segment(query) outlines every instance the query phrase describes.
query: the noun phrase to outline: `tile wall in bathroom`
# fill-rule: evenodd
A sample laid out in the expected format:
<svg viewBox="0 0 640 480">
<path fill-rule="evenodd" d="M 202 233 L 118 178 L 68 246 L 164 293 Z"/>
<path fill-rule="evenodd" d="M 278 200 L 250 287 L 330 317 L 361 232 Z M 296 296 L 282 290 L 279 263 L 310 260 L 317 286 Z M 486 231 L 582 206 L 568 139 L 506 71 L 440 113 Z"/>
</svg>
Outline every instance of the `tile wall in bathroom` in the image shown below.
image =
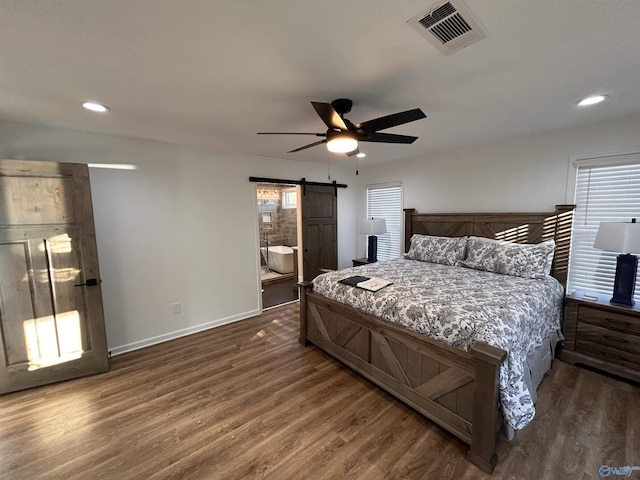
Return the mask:
<svg viewBox="0 0 640 480">
<path fill-rule="evenodd" d="M 282 190 L 293 186 L 288 185 L 258 184 L 258 215 L 260 239 L 260 246 L 265 246 L 265 233 L 268 233 L 269 245 L 282 245 L 293 246 L 297 245 L 297 208 L 282 208 Z M 266 220 L 271 219 L 270 223 Z"/>
</svg>

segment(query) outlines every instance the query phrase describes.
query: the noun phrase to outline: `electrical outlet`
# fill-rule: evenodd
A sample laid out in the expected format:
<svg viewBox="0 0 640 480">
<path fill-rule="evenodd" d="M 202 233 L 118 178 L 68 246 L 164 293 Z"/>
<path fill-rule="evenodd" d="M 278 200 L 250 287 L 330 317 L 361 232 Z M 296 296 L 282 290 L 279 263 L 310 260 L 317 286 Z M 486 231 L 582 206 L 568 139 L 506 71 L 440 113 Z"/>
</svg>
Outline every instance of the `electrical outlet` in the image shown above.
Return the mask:
<svg viewBox="0 0 640 480">
<path fill-rule="evenodd" d="M 177 302 L 172 304 L 172 310 L 173 314 L 177 314 L 181 313 L 181 303 L 179 302 Z"/>
</svg>

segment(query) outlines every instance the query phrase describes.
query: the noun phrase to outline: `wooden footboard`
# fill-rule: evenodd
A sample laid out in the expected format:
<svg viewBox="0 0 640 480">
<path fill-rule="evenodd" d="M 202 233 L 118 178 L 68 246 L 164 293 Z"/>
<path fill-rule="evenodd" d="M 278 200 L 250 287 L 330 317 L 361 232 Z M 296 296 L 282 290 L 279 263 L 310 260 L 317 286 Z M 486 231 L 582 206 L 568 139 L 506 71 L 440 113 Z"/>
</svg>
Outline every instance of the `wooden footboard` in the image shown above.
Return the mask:
<svg viewBox="0 0 640 480">
<path fill-rule="evenodd" d="M 466 457 L 485 472 L 491 473 L 497 462 L 496 448 L 497 428 L 501 415 L 498 409 L 498 384 L 499 368 L 506 355 L 505 351 L 482 343 L 475 345 L 470 352 L 465 352 L 314 293 L 310 282 L 301 282 L 300 287 L 300 343 L 305 345 L 310 342 L 342 362 L 459 438 L 470 446 Z"/>
</svg>

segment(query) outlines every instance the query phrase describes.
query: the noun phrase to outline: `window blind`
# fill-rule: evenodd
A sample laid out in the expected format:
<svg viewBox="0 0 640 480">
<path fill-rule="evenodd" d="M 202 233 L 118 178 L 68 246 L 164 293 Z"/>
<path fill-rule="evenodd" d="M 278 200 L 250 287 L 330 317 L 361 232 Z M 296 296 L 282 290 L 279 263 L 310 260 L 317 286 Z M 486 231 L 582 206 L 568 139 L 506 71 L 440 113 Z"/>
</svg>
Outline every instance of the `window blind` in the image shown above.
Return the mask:
<svg viewBox="0 0 640 480">
<path fill-rule="evenodd" d="M 633 217 L 640 221 L 640 154 L 632 154 L 577 161 L 575 201 L 576 207 L 574 214 L 567 289 L 570 293 L 576 290 L 605 295 L 612 295 L 616 265 L 616 258 L 619 253 L 640 253 L 640 252 L 609 252 L 596 249 L 593 246 L 600 222 L 630 222 Z"/>
<path fill-rule="evenodd" d="M 378 235 L 377 250 L 377 256 L 378 260 L 388 260 L 394 258 L 398 258 L 401 254 L 402 225 L 403 221 L 402 198 L 402 187 L 400 182 L 377 185 L 373 185 L 367 186 L 366 212 L 366 218 L 384 218 L 386 222 L 387 233 L 382 235 Z"/>
</svg>

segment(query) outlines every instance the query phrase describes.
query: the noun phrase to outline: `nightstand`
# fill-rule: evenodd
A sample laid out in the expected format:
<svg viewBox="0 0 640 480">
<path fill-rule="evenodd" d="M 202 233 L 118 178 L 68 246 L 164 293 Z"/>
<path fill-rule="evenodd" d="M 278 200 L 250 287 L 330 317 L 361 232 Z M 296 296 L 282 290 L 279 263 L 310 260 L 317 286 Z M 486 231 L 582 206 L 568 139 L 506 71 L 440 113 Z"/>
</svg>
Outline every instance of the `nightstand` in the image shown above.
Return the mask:
<svg viewBox="0 0 640 480">
<path fill-rule="evenodd" d="M 572 364 L 581 364 L 595 368 L 629 379 L 640 382 L 640 308 L 613 304 L 609 302 L 609 297 L 602 295 L 594 295 L 594 299 L 581 291 L 566 297 L 563 333 L 565 337 L 564 345 L 560 352 L 560 359 Z"/>
<path fill-rule="evenodd" d="M 371 263 L 375 263 L 375 260 L 374 262 L 368 261 L 369 260 L 365 257 L 361 258 L 355 259 L 352 260 L 353 267 L 370 264 Z"/>
</svg>

